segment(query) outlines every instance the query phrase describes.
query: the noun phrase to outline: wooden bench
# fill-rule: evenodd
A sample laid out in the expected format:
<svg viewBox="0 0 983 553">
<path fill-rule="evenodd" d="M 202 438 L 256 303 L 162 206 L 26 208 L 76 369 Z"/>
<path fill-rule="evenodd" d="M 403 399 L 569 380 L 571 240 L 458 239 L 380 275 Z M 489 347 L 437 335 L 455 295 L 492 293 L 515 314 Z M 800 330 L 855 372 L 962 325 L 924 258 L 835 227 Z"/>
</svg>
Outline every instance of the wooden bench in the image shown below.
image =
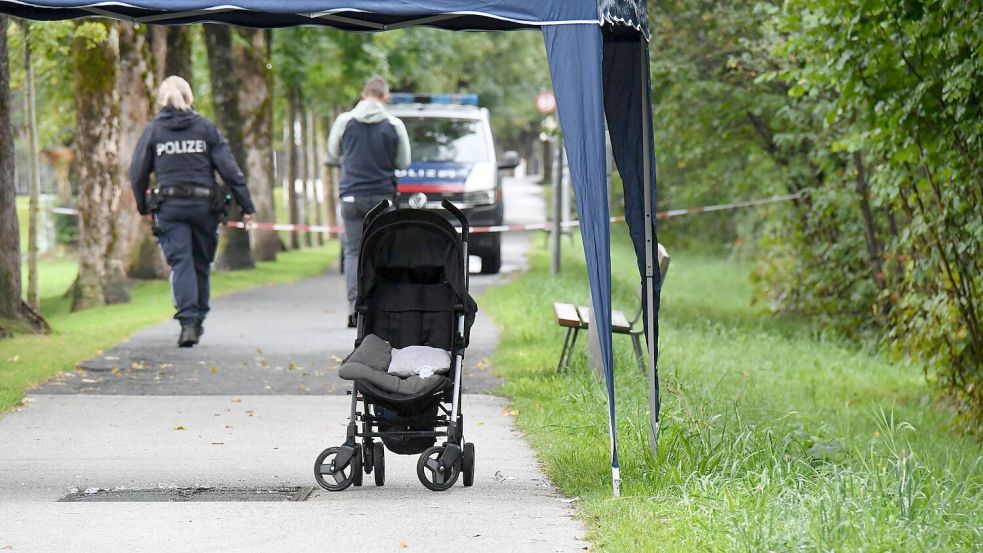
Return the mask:
<svg viewBox="0 0 983 553">
<path fill-rule="evenodd" d="M 557 369 L 558 373 L 564 371 L 568 368 L 574 347 L 580 330 L 585 330 L 589 329 L 590 309 L 584 306 L 576 306 L 566 303 L 553 302 L 553 310 L 555 319 L 558 325 L 567 329 L 563 347 Z M 644 332 L 644 324 L 642 320 L 643 308 L 640 306 L 634 318 L 629 320 L 622 311 L 612 310 L 612 334 L 630 335 L 637 362 L 641 371 L 645 373 L 646 357 L 641 345 L 641 338 Z M 671 259 L 665 247 L 659 242 L 657 250 L 657 259 L 663 284 L 667 274 Z"/>
<path fill-rule="evenodd" d="M 590 309 L 584 306 L 575 306 L 571 304 L 555 302 L 553 306 L 554 317 L 558 325 L 567 329 L 563 347 L 557 369 L 558 373 L 564 371 L 568 368 L 575 344 L 580 331 L 589 329 Z M 617 334 L 625 334 L 631 337 L 635 353 L 640 368 L 644 373 L 644 356 L 641 344 L 642 328 L 634 328 L 640 317 L 636 316 L 635 321 L 629 321 L 622 311 L 612 310 L 612 333 Z"/>
</svg>

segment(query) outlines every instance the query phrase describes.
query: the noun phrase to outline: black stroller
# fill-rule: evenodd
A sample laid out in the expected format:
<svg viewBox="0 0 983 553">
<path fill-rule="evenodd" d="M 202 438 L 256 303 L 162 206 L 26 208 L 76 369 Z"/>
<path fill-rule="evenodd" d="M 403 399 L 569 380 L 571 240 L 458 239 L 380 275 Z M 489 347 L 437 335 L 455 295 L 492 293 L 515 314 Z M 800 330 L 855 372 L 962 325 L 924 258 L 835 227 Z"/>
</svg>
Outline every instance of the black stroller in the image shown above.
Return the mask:
<svg viewBox="0 0 983 553">
<path fill-rule="evenodd" d="M 373 474 L 377 486 L 385 483 L 385 449 L 404 455 L 420 454 L 416 472 L 423 486 L 438 492 L 451 488 L 462 474 L 465 487 L 473 485 L 475 453 L 473 444 L 464 442 L 461 408 L 461 384 L 463 360 L 477 307 L 468 290 L 468 223 L 463 213 L 446 199 L 441 206 L 461 222 L 461 232 L 439 213 L 415 209 L 389 210 L 389 201 L 380 202 L 365 218 L 358 266 L 357 349 L 371 333 L 397 348 L 421 345 L 449 350 L 451 362 L 448 374 L 435 382 L 433 389 L 413 395 L 390 393 L 367 379 L 353 379 L 350 417 L 345 444 L 325 449 L 315 460 L 315 477 L 320 486 L 332 492 L 363 484 L 363 474 Z M 444 443 L 436 446 L 437 438 L 446 438 Z"/>
</svg>

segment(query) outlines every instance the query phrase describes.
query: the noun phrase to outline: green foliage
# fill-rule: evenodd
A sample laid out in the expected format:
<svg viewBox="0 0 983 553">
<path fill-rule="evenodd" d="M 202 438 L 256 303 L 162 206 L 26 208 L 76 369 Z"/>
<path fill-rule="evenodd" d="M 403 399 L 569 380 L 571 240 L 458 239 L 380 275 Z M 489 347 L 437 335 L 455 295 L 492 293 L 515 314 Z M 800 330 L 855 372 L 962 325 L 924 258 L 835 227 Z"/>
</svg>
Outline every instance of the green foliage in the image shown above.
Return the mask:
<svg viewBox="0 0 983 553">
<path fill-rule="evenodd" d="M 750 264 L 676 249 L 663 293 L 660 358 L 663 398 L 663 427 L 657 456 L 649 453 L 647 384 L 633 362 L 629 340 L 614 336 L 618 423 L 623 497 L 611 499 L 605 392 L 586 366 L 585 346 L 580 341 L 569 375 L 556 375 L 555 366 L 564 331 L 553 323 L 549 301 L 585 302 L 588 298 L 585 267 L 579 241 L 566 250 L 563 275 L 550 276 L 548 254 L 541 247 L 533 252 L 530 272 L 477 298 L 482 309 L 489 310 L 504 333 L 494 358 L 495 371 L 509 378 L 502 391 L 511 398 L 518 424 L 537 451 L 551 480 L 568 496 L 578 497 L 577 512 L 587 525 L 593 551 L 975 551 L 981 546 L 983 491 L 980 443 L 952 431 L 952 412 L 931 402 L 932 391 L 913 366 L 860 350 L 846 341 L 814 338 L 808 322 L 772 317 L 766 310 L 751 307 Z M 615 306 L 629 311 L 638 302 L 634 254 L 624 235 L 615 232 L 613 278 Z"/>
<path fill-rule="evenodd" d="M 375 34 L 349 33 L 332 29 L 308 28 L 289 28 L 274 31 L 274 66 L 281 88 L 278 94 L 278 114 L 285 109 L 286 91 L 293 86 L 301 87 L 306 105 L 321 115 L 332 116 L 334 112 L 349 109 L 358 99 L 364 80 L 373 75 L 385 76 L 393 91 L 426 93 L 441 92 L 479 94 L 482 105 L 490 109 L 497 137 L 501 140 L 513 141 L 538 129 L 540 117 L 534 106 L 535 95 L 549 83 L 541 34 L 534 32 L 486 33 L 457 33 L 427 28 L 415 28 Z"/>
<path fill-rule="evenodd" d="M 71 46 L 75 31 L 74 25 L 70 22 L 29 23 L 31 49 L 34 68 L 37 103 L 39 144 L 42 148 L 61 145 L 70 142 L 74 134 L 73 73 Z M 24 59 L 24 24 L 11 22 L 9 27 L 11 84 L 13 96 L 12 124 L 16 130 L 27 125 L 24 105 L 26 93 Z"/>
<path fill-rule="evenodd" d="M 888 1 L 857 3 L 841 0 L 789 1 L 779 21 L 789 40 L 775 46 L 775 54 L 799 61 L 778 75 L 786 82 L 794 82 L 806 97 L 831 99 L 817 104 L 817 113 L 828 123 L 831 148 L 864 154 L 870 178 L 870 202 L 894 215 L 898 231 L 887 235 L 880 300 L 884 304 L 886 340 L 896 352 L 914 356 L 936 369 L 940 382 L 955 392 L 962 406 L 983 418 L 983 124 L 983 62 L 978 55 L 983 46 L 979 25 L 983 10 L 978 3 L 940 1 L 929 4 Z"/>
<path fill-rule="evenodd" d="M 983 63 L 979 59 L 983 38 L 977 29 L 982 13 L 978 3 L 815 0 L 716 2 L 673 0 L 652 9 L 655 40 L 653 54 L 661 206 L 681 207 L 786 191 L 802 195 L 788 207 L 742 213 L 729 229 L 712 217 L 663 224 L 662 237 L 675 243 L 694 235 L 731 243 L 760 260 L 755 276 L 757 298 L 774 309 L 810 317 L 821 327 L 868 339 L 898 354 L 924 362 L 967 411 L 983 414 L 983 127 Z"/>
</svg>

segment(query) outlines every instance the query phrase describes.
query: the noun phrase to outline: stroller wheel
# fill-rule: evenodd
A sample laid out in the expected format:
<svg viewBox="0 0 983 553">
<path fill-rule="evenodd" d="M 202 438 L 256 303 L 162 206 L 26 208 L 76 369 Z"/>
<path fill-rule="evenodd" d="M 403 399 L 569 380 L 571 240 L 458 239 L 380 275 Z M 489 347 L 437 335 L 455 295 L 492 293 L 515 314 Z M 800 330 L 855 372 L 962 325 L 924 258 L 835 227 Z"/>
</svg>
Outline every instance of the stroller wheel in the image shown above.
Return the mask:
<svg viewBox="0 0 983 553">
<path fill-rule="evenodd" d="M 467 487 L 473 486 L 474 478 L 475 449 L 473 443 L 466 443 L 463 449 L 462 458 L 462 466 L 461 470 L 463 474 L 463 485 Z"/>
<path fill-rule="evenodd" d="M 444 453 L 445 446 L 433 446 L 424 451 L 420 456 L 417 466 L 418 478 L 424 486 L 433 491 L 444 491 L 452 487 L 460 475 L 460 465 L 456 462 L 452 463 L 450 467 L 445 467 L 441 464 L 440 460 Z"/>
<path fill-rule="evenodd" d="M 374 462 L 373 458 L 374 452 L 374 445 L 372 441 L 363 442 L 362 450 L 363 454 L 363 469 L 366 474 L 370 474 L 374 467 Z"/>
<path fill-rule="evenodd" d="M 376 486 L 383 486 L 385 481 L 385 461 L 384 457 L 385 449 L 383 443 L 374 443 L 374 451 L 372 455 L 374 466 L 373 466 L 375 482 Z"/>
<path fill-rule="evenodd" d="M 353 472 L 353 477 L 352 482 L 354 486 L 358 487 L 362 486 L 363 480 L 362 448 L 358 445 L 355 446 L 356 451 L 352 458 Z"/>
<path fill-rule="evenodd" d="M 355 474 L 360 474 L 360 466 L 356 466 L 356 462 L 359 458 L 357 451 L 353 451 L 350 446 L 326 448 L 315 460 L 315 478 L 319 485 L 329 491 L 341 491 L 347 488 L 352 484 Z"/>
</svg>

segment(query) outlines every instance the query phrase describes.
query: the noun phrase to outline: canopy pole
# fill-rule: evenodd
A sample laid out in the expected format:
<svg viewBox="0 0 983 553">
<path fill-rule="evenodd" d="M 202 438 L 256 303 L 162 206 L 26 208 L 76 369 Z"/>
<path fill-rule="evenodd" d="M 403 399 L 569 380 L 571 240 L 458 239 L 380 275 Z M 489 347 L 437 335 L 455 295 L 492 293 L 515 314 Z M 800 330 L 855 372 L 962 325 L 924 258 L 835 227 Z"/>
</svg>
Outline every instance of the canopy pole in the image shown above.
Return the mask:
<svg viewBox="0 0 983 553">
<path fill-rule="evenodd" d="M 653 234 L 653 206 L 650 151 L 651 116 L 650 107 L 650 76 L 646 53 L 647 43 L 640 39 L 641 81 L 643 165 L 643 192 L 644 214 L 646 301 L 648 364 L 648 369 L 650 408 L 650 448 L 654 457 L 657 453 L 658 435 L 660 422 L 659 415 L 660 400 L 659 396 L 658 373 L 656 365 L 657 359 L 657 341 L 654 337 L 656 325 L 654 281 L 655 272 Z"/>
</svg>

